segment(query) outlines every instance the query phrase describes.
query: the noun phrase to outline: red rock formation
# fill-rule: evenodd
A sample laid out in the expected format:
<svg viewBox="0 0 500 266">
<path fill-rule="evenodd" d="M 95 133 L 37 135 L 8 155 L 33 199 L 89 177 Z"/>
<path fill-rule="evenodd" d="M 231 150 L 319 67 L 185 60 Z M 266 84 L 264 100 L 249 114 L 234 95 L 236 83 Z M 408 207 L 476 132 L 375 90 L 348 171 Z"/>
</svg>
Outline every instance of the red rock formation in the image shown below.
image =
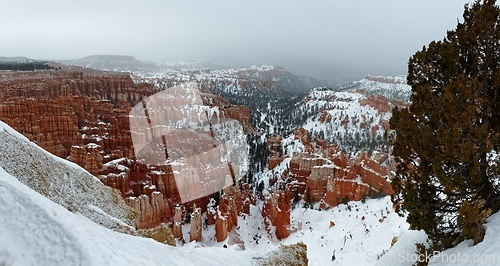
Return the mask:
<svg viewBox="0 0 500 266">
<path fill-rule="evenodd" d="M 65 158 L 70 155 L 72 146 L 93 143 L 100 145 L 105 157 L 105 161 L 125 156 L 132 156 L 130 139 L 128 131 L 128 110 L 142 98 L 156 92 L 152 85 L 136 84 L 132 81 L 129 75 L 78 69 L 82 72 L 54 71 L 42 71 L 30 73 L 24 72 L 2 72 L 0 79 L 0 100 L 2 104 L 0 108 L 0 118 L 39 145 L 54 154 Z M 90 164 L 89 168 L 95 168 L 96 164 Z"/>
<path fill-rule="evenodd" d="M 355 157 L 350 158 L 344 154 L 334 145 L 329 144 L 325 141 L 321 140 L 312 145 L 307 137 L 307 131 L 299 128 L 296 132 L 296 137 L 307 144 L 305 149 L 311 151 L 307 153 L 294 153 L 290 161 L 290 166 L 281 176 L 281 182 L 275 182 L 281 186 L 277 188 L 285 191 L 287 200 L 294 198 L 300 195 L 308 202 L 321 202 L 322 208 L 335 206 L 346 200 L 360 200 L 365 197 L 370 197 L 378 195 L 391 195 L 393 191 L 388 179 L 392 178 L 389 169 L 393 169 L 395 165 L 382 166 L 388 159 L 388 154 L 380 152 L 376 152 L 371 155 L 363 152 L 357 153 Z M 274 182 L 269 183 L 273 186 Z"/>
<path fill-rule="evenodd" d="M 247 106 L 237 105 L 230 104 L 228 100 L 216 95 L 208 93 L 202 93 L 202 99 L 204 104 L 210 106 L 215 106 L 219 107 L 219 114 L 220 118 L 225 118 L 234 119 L 238 121 L 242 126 L 244 131 L 247 131 L 251 129 L 250 122 L 250 110 Z M 212 117 L 212 119 L 216 119 L 216 117 Z"/>
<path fill-rule="evenodd" d="M 250 204 L 255 204 L 255 199 L 252 194 L 252 190 L 250 189 L 248 184 L 241 184 L 242 190 L 237 186 L 231 186 L 225 189 L 223 194 L 219 200 L 219 205 L 215 207 L 215 200 L 211 199 L 209 205 L 207 213 L 207 224 L 209 225 L 215 222 L 216 238 L 218 242 L 224 241 L 227 237 L 229 232 L 238 225 L 238 218 L 241 213 L 249 213 L 250 209 Z"/>
<path fill-rule="evenodd" d="M 142 195 L 138 197 L 134 197 L 128 198 L 128 204 L 137 212 L 139 221 L 140 221 L 138 228 L 151 228 L 157 226 L 162 222 L 166 222 L 170 220 L 170 208 L 168 203 L 163 199 L 163 195 L 159 192 L 152 192 L 150 196 Z"/>
<path fill-rule="evenodd" d="M 273 169 L 284 160 L 285 157 L 283 155 L 283 149 L 281 145 L 282 137 L 278 135 L 272 135 L 268 137 L 267 142 L 267 148 L 269 152 L 269 160 L 268 169 L 271 170 Z"/>
<path fill-rule="evenodd" d="M 304 150 L 309 152 L 312 151 L 310 145 L 310 141 L 308 136 L 308 132 L 306 129 L 302 128 L 297 128 L 299 129 L 295 129 L 294 134 L 294 138 L 296 139 L 300 139 L 302 143 L 306 146 L 306 150 Z"/>
<path fill-rule="evenodd" d="M 72 161 L 84 168 L 96 177 L 103 166 L 103 157 L 100 153 L 101 146 L 94 143 L 90 143 L 83 146 L 72 146 L 68 160 Z"/>
<path fill-rule="evenodd" d="M 255 205 L 256 203 L 256 199 L 253 194 L 253 189 L 249 187 L 251 186 L 247 183 L 243 183 L 240 185 L 241 189 L 240 190 L 238 186 L 233 186 L 234 196 L 236 206 L 238 210 L 238 214 L 250 214 L 250 205 Z"/>
<path fill-rule="evenodd" d="M 409 103 L 389 99 L 381 95 L 367 95 L 362 91 L 358 91 L 358 93 L 365 94 L 367 98 L 363 99 L 360 99 L 359 102 L 361 106 L 367 105 L 372 107 L 378 111 L 379 112 L 384 113 L 391 112 L 394 107 L 397 106 L 403 106 L 407 107 Z"/>
<path fill-rule="evenodd" d="M 325 208 L 339 205 L 344 201 L 358 201 L 365 197 L 371 196 L 369 192 L 369 186 L 365 184 L 356 182 L 357 181 L 351 180 L 340 179 L 334 178 L 330 178 L 328 181 L 327 191 L 322 200 L 321 208 Z"/>
<path fill-rule="evenodd" d="M 85 168 L 100 179 L 105 184 L 119 190 L 129 203 L 138 213 L 140 228 L 153 227 L 161 222 L 169 222 L 174 211 L 171 206 L 180 203 L 179 193 L 171 166 L 159 166 L 142 164 L 135 161 L 128 116 L 131 108 L 141 100 L 159 91 L 153 84 L 133 82 L 129 74 L 124 74 L 71 67 L 64 67 L 59 71 L 15 72 L 0 72 L 0 118 L 21 133 L 48 151 L 63 158 L 67 158 Z M 205 92 L 203 99 L 206 104 L 219 107 L 219 119 L 237 119 L 246 131 L 250 129 L 250 108 L 230 104 L 226 99 Z M 208 196 L 194 200 L 203 212 L 207 210 Z M 248 201 L 240 200 L 237 208 L 249 210 Z M 193 201 L 185 205 L 191 206 Z"/>
<path fill-rule="evenodd" d="M 183 219 L 183 208 L 180 206 L 176 206 L 174 209 L 173 226 L 172 230 L 174 237 L 178 239 L 182 239 L 183 237 L 182 229 Z"/>
<path fill-rule="evenodd" d="M 280 240 L 285 238 L 289 236 L 291 232 L 290 229 L 290 202 L 287 198 L 286 193 L 282 191 L 279 192 L 271 193 L 266 199 L 263 206 L 262 213 L 266 227 L 269 233 L 271 225 L 275 227 L 275 232 L 276 238 Z"/>
<path fill-rule="evenodd" d="M 190 242 L 193 241 L 201 241 L 202 237 L 202 222 L 201 209 L 196 207 L 196 205 L 194 205 L 192 215 L 191 213 L 191 217 L 190 224 L 191 224 L 190 231 Z"/>
<path fill-rule="evenodd" d="M 327 110 L 321 110 L 321 114 L 319 118 L 318 119 L 319 122 L 324 123 L 330 123 L 332 119 L 332 117 Z"/>
<path fill-rule="evenodd" d="M 230 232 L 229 225 L 228 217 L 227 213 L 223 213 L 223 211 L 221 211 L 220 204 L 217 208 L 215 224 L 215 235 L 217 242 L 221 242 L 225 240 L 228 235 L 229 230 Z"/>
</svg>

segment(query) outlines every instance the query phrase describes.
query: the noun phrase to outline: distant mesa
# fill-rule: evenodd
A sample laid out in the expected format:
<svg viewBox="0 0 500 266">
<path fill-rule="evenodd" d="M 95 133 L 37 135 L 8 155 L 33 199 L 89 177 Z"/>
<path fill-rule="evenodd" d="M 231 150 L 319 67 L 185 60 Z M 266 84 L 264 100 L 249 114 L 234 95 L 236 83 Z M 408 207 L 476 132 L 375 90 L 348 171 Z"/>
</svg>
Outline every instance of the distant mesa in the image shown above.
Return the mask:
<svg viewBox="0 0 500 266">
<path fill-rule="evenodd" d="M 132 56 L 126 55 L 92 55 L 80 59 L 72 60 L 60 60 L 56 62 L 66 65 L 78 66 L 82 67 L 95 69 L 100 70 L 123 72 L 146 71 L 156 71 L 160 67 L 153 63 L 144 62 L 139 60 Z"/>
<path fill-rule="evenodd" d="M 56 62 L 66 65 L 76 66 L 100 70 L 122 72 L 130 72 L 139 76 L 160 74 L 161 75 L 176 73 L 180 73 L 189 76 L 190 80 L 195 79 L 195 74 L 202 73 L 207 77 L 212 76 L 216 76 L 219 78 L 231 78 L 248 79 L 265 82 L 270 81 L 275 82 L 277 88 L 296 94 L 302 93 L 313 88 L 321 86 L 328 87 L 335 87 L 336 85 L 329 81 L 316 79 L 311 77 L 298 75 L 294 74 L 282 67 L 271 65 L 255 65 L 246 67 L 232 68 L 220 66 L 214 64 L 210 62 L 184 61 L 172 61 L 156 63 L 141 61 L 130 55 L 92 55 L 81 59 L 71 60 L 61 60 Z"/>
<path fill-rule="evenodd" d="M 31 63 L 37 61 L 39 60 L 35 60 L 25 57 L 0 57 L 0 63 Z"/>
</svg>

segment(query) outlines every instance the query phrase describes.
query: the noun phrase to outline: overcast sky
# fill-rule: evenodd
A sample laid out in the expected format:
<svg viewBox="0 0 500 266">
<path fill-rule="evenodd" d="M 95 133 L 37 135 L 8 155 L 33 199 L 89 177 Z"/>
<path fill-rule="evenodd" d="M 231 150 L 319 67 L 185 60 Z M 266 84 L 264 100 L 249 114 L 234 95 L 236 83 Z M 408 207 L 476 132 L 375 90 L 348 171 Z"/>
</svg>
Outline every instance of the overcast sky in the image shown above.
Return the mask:
<svg viewBox="0 0 500 266">
<path fill-rule="evenodd" d="M 273 64 L 282 66 L 296 73 L 326 79 L 336 79 L 342 82 L 362 78 L 365 74 L 380 75 L 400 75 L 406 73 L 408 58 L 431 41 L 444 38 L 447 30 L 454 29 L 458 19 L 462 18 L 464 4 L 471 1 L 459 0 L 296 0 L 89 0 L 82 1 L 61 0 L 2 0 L 0 15 L 0 56 L 24 56 L 37 59 L 74 59 L 97 54 L 117 54 L 132 55 L 141 60 L 154 61 L 181 60 L 209 61 L 217 65 L 240 66 L 255 64 Z"/>
</svg>

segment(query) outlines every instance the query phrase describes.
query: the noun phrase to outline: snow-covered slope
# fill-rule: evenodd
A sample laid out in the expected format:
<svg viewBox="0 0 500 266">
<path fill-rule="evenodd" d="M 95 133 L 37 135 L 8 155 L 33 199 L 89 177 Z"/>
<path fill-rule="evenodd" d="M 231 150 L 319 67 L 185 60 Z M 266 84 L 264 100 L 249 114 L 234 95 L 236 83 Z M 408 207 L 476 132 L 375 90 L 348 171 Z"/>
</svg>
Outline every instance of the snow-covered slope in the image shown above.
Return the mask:
<svg viewBox="0 0 500 266">
<path fill-rule="evenodd" d="M 225 242 L 217 243 L 209 232 L 214 232 L 213 228 L 208 228 L 201 243 L 189 243 L 181 247 L 176 248 L 161 244 L 151 240 L 118 233 L 96 224 L 85 216 L 100 223 L 105 218 L 120 223 L 119 219 L 107 215 L 95 217 L 85 209 L 110 211 L 106 208 L 118 207 L 112 203 L 105 207 L 98 183 L 88 186 L 97 180 L 91 177 L 77 166 L 55 157 L 42 150 L 2 122 L 0 136 L 2 156 L 0 170 L 0 265 L 111 265 L 134 264 L 163 265 L 249 265 L 263 261 L 283 244 L 291 244 L 301 241 L 309 245 L 308 254 L 311 265 L 323 265 L 331 260 L 330 251 L 337 250 L 337 256 L 343 260 L 364 262 L 366 258 L 355 255 L 362 249 L 378 254 L 390 245 L 391 236 L 400 234 L 407 227 L 402 218 L 386 212 L 391 206 L 388 198 L 334 208 L 328 211 L 318 211 L 297 205 L 292 214 L 293 225 L 298 227 L 299 221 L 303 226 L 283 242 L 279 242 L 274 236 L 273 232 L 266 232 L 260 212 L 260 206 L 253 206 L 250 215 L 239 218 L 239 225 Z M 46 198 L 21 182 L 32 186 L 51 199 Z M 333 227 L 328 226 L 330 219 L 337 224 Z M 379 220 L 383 215 L 387 216 L 383 224 Z M 72 205 L 76 210 L 68 211 Z M 228 245 L 227 249 L 221 248 L 224 244 Z M 367 234 L 368 227 L 373 233 Z M 385 237 L 386 232 L 392 232 Z M 95 198 L 93 202 L 88 198 Z M 184 232 L 189 232 L 186 227 Z"/>
<path fill-rule="evenodd" d="M 294 93 L 301 93 L 319 86 L 334 86 L 333 82 L 317 79 L 305 76 L 296 75 L 281 67 L 272 65 L 254 65 L 252 66 L 229 69 L 223 69 L 212 72 L 212 77 L 219 78 L 236 78 L 242 80 L 249 80 L 256 83 L 261 82 L 272 81 L 276 81 L 276 87 L 282 90 Z"/>
<path fill-rule="evenodd" d="M 324 139 L 338 144 L 341 149 L 347 152 L 355 152 L 361 150 L 370 151 L 382 147 L 388 143 L 385 137 L 385 133 L 389 128 L 389 120 L 392 114 L 392 109 L 396 106 L 407 106 L 411 91 L 411 87 L 406 84 L 405 76 L 395 77 L 376 77 L 368 76 L 361 80 L 350 83 L 334 89 L 323 87 L 317 87 L 304 94 L 301 102 L 296 103 L 295 107 L 285 111 L 284 119 L 279 120 L 297 127 L 302 127 L 308 130 L 314 138 Z M 286 127 L 286 125 L 278 125 L 274 127 Z"/>
<path fill-rule="evenodd" d="M 388 128 L 388 122 L 391 116 L 391 110 L 393 106 L 387 101 L 377 101 L 377 99 L 371 99 L 366 95 L 359 92 L 349 91 L 336 91 L 324 88 L 316 88 L 308 93 L 304 99 L 302 104 L 297 107 L 298 116 L 304 116 L 306 121 L 302 126 L 310 132 L 313 137 L 327 140 L 336 143 L 345 151 L 370 150 L 380 145 L 385 143 L 384 133 Z M 389 105 L 380 108 L 379 104 Z"/>
<path fill-rule="evenodd" d="M 407 231 L 403 233 L 393 247 L 386 251 L 382 257 L 378 260 L 377 265 L 413 265 L 417 262 L 428 259 L 429 265 L 500 265 L 500 213 L 496 213 L 487 219 L 487 223 L 484 225 L 486 229 L 486 233 L 483 241 L 473 246 L 473 240 L 464 241 L 455 247 L 441 252 L 434 252 L 423 253 L 419 257 L 416 253 L 416 243 L 426 244 L 427 236 L 421 231 Z"/>
<path fill-rule="evenodd" d="M 204 237 L 201 243 L 189 243 L 183 247 L 220 247 L 227 245 L 229 249 L 240 250 L 241 254 L 250 253 L 258 261 L 264 260 L 282 245 L 288 245 L 302 242 L 307 245 L 307 254 L 310 265 L 377 265 L 379 258 L 390 249 L 393 238 L 408 234 L 408 225 L 403 217 L 399 217 L 393 210 L 390 196 L 378 199 L 370 199 L 365 202 L 351 202 L 347 205 L 342 205 L 326 210 L 319 210 L 319 203 L 311 208 L 304 207 L 302 202 L 295 206 L 291 213 L 292 228 L 296 231 L 280 242 L 275 238 L 273 230 L 266 232 L 264 223 L 260 215 L 259 206 L 253 206 L 250 214 L 239 218 L 238 227 L 231 232 L 227 240 L 219 243 L 215 241 L 213 224 L 204 231 Z M 412 254 L 416 251 L 413 243 L 404 247 L 405 251 Z M 185 234 L 184 239 L 189 238 L 189 226 L 185 225 L 184 230 Z M 332 262 L 332 254 L 335 254 L 335 260 Z M 330 227 L 330 220 L 334 225 Z"/>
<path fill-rule="evenodd" d="M 178 248 L 158 243 L 151 239 L 141 238 L 115 232 L 96 224 L 82 215 L 69 212 L 68 210 L 30 189 L 0 167 L 0 265 L 222 265 L 251 265 L 251 259 L 250 254 L 219 248 L 206 248 L 200 249 Z"/>
<path fill-rule="evenodd" d="M 23 57 L 1 57 L 0 55 L 0 63 L 31 63 L 35 61 L 35 60 L 29 58 Z"/>
<path fill-rule="evenodd" d="M 432 257 L 430 265 L 455 265 L 459 264 L 478 265 L 500 265 L 500 213 L 496 213 L 488 219 L 485 225 L 486 233 L 483 241 L 474 246 L 472 240 L 465 241 L 453 248 L 447 250 Z"/>
<path fill-rule="evenodd" d="M 79 166 L 55 156 L 42 149 L 4 123 L 0 121 L 0 166 L 8 173 L 17 177 L 19 181 L 58 204 L 72 212 L 79 213 L 102 225 L 115 230 L 126 231 L 135 227 L 135 214 L 132 209 L 127 206 L 120 193 L 104 185 L 95 177 Z"/>
<path fill-rule="evenodd" d="M 363 91 L 368 94 L 377 95 L 381 95 L 387 98 L 401 101 L 406 102 L 410 100 L 411 92 L 411 87 L 406 84 L 406 76 L 395 76 L 391 77 L 373 76 L 367 75 L 364 79 L 341 86 L 338 90 L 348 90 L 352 91 L 359 90 Z"/>
</svg>

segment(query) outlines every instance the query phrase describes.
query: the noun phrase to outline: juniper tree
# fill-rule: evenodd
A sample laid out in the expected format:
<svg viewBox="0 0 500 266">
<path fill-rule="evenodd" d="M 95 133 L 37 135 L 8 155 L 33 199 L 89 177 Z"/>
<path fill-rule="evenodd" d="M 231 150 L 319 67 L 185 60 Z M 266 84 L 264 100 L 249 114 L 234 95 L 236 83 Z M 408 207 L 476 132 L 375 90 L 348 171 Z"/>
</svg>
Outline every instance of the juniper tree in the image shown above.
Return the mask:
<svg viewBox="0 0 500 266">
<path fill-rule="evenodd" d="M 486 218 L 500 208 L 499 166 L 500 137 L 499 95 L 500 79 L 500 10 L 495 0 L 477 0 L 474 4 L 464 6 L 463 22 L 459 22 L 455 30 L 449 31 L 443 41 L 434 41 L 413 55 L 408 62 L 408 84 L 412 87 L 411 106 L 405 109 L 395 109 L 390 123 L 396 134 L 393 152 L 398 161 L 398 169 L 393 184 L 396 193 L 392 199 L 396 202 L 403 202 L 402 208 L 408 212 L 407 220 L 413 229 L 423 229 L 435 243 L 447 248 L 463 238 L 474 238 L 476 242 L 481 241 L 484 230 L 482 226 Z"/>
</svg>

